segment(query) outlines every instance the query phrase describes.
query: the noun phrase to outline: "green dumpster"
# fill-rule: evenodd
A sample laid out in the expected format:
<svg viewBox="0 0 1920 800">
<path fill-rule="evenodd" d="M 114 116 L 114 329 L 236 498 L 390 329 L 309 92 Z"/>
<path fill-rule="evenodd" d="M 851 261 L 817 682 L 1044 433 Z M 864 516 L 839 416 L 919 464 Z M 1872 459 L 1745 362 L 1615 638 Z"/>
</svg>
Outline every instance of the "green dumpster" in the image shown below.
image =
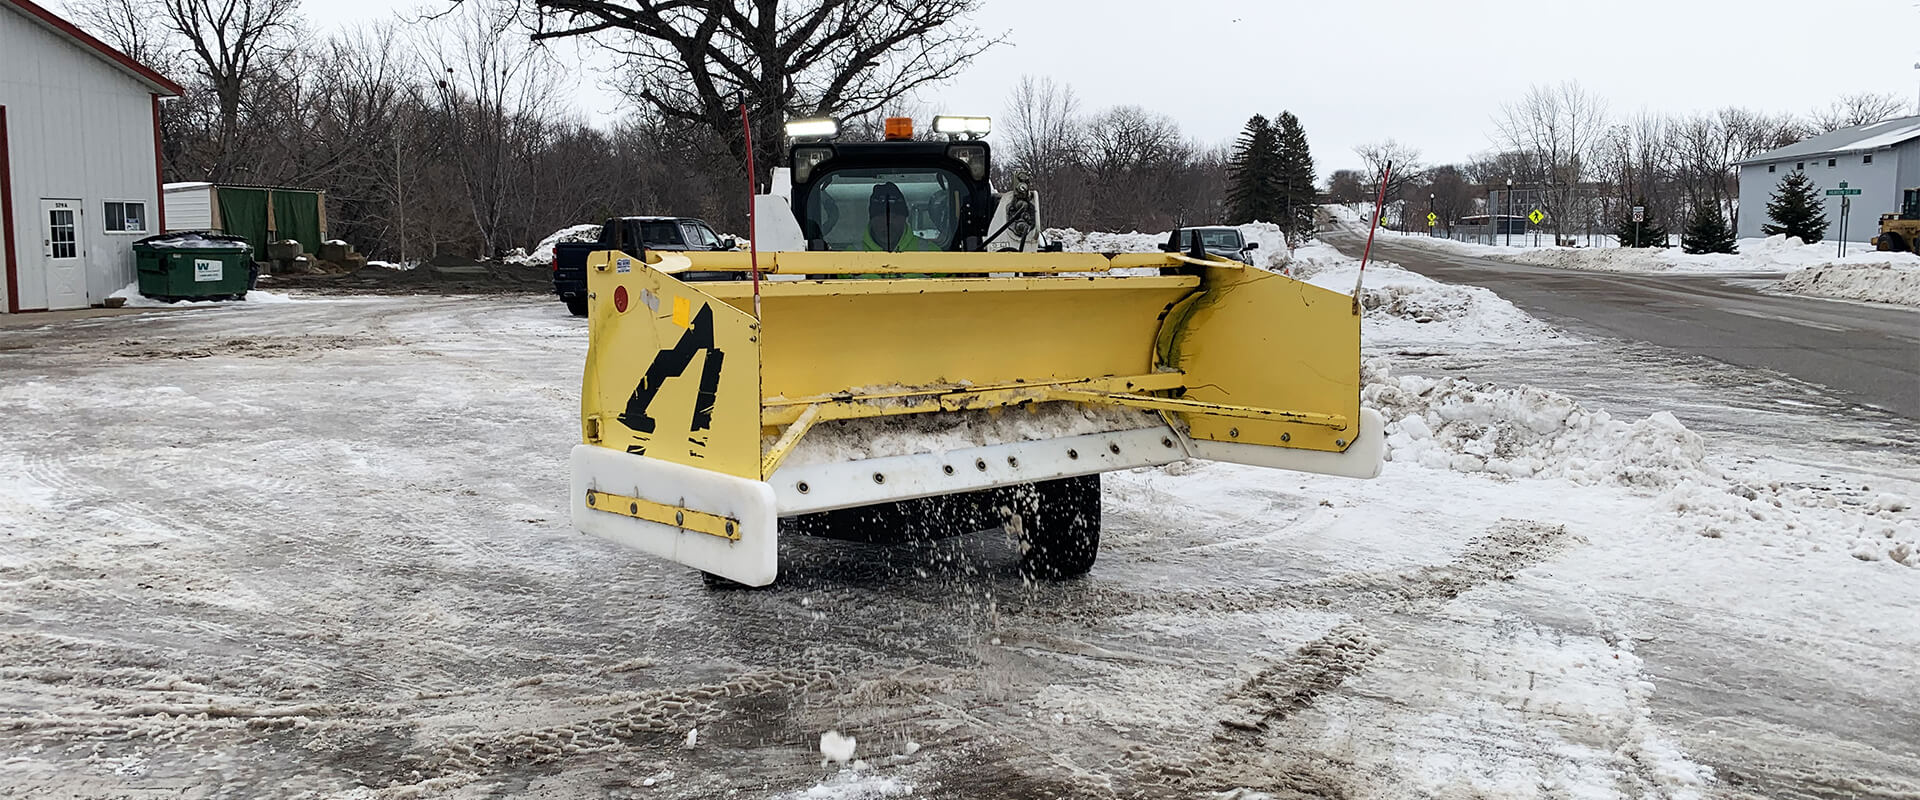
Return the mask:
<svg viewBox="0 0 1920 800">
<path fill-rule="evenodd" d="M 133 244 L 139 292 L 147 297 L 170 302 L 185 299 L 244 299 L 256 279 L 250 244 L 242 237 L 212 232 L 182 231 L 150 236 Z"/>
</svg>

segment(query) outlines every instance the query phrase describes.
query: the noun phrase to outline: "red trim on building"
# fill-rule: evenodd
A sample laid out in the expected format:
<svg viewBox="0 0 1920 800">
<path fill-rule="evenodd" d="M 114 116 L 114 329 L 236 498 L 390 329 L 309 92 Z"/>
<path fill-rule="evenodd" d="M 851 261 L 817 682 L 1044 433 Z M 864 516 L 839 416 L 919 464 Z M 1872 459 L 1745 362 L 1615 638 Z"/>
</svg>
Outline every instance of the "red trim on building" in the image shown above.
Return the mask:
<svg viewBox="0 0 1920 800">
<path fill-rule="evenodd" d="M 153 124 L 156 192 L 155 214 L 151 218 L 158 224 L 151 232 L 157 234 L 166 232 L 165 213 L 162 139 L 161 133 L 160 114 L 161 96 L 155 93 L 152 97 L 153 111 Z"/>
<path fill-rule="evenodd" d="M 4 238 L 5 254 L 4 270 L 7 287 L 7 309 L 10 314 L 20 312 L 19 303 L 18 272 L 14 230 L 7 110 L 4 105 L 0 105 L 0 238 Z"/>
<path fill-rule="evenodd" d="M 145 81 L 163 90 L 167 96 L 180 96 L 184 91 L 183 87 L 152 69 L 90 35 L 71 23 L 29 0 L 0 0 L 0 2 L 14 7 L 80 44 L 96 51 L 111 61 Z"/>
</svg>

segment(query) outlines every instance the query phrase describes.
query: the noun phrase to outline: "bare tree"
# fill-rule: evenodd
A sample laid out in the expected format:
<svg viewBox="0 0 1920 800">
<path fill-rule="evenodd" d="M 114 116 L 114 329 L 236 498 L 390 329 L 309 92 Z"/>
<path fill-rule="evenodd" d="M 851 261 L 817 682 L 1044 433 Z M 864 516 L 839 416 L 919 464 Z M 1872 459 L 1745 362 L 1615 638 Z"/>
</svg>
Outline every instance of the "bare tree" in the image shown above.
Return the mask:
<svg viewBox="0 0 1920 800">
<path fill-rule="evenodd" d="M 1145 226 L 1163 225 L 1183 220 L 1171 219 L 1178 211 L 1156 216 L 1155 197 L 1163 197 L 1195 159 L 1195 148 L 1185 141 L 1174 118 L 1136 106 L 1117 106 L 1095 116 L 1086 122 L 1083 163 L 1090 186 L 1088 213 L 1084 222 L 1104 228 L 1126 225 Z"/>
<path fill-rule="evenodd" d="M 1021 78 L 1007 102 L 998 137 L 1003 144 L 1001 166 L 1026 172 L 1042 199 L 1044 213 L 1065 218 L 1077 218 L 1087 211 L 1083 194 L 1075 184 L 1076 171 L 1084 141 L 1084 129 L 1079 117 L 1079 101 L 1071 86 L 1028 75 Z"/>
<path fill-rule="evenodd" d="M 188 68 L 180 59 L 182 45 L 176 34 L 166 26 L 153 24 L 166 13 L 159 0 L 89 0 L 85 2 L 67 2 L 62 9 L 64 15 L 97 37 L 135 60 L 165 75 Z"/>
<path fill-rule="evenodd" d="M 1580 188 L 1587 177 L 1592 149 L 1606 130 L 1605 103 L 1575 82 L 1568 81 L 1554 87 L 1535 85 L 1520 101 L 1504 104 L 1495 122 L 1503 143 L 1512 149 L 1529 153 L 1540 168 L 1540 200 L 1557 237 L 1564 236 Z"/>
<path fill-rule="evenodd" d="M 234 170 L 242 102 L 251 82 L 259 79 L 265 59 L 282 50 L 297 25 L 297 0 L 161 0 L 160 12 L 170 29 L 185 39 L 217 103 L 217 133 L 211 173 L 214 181 L 228 180 Z"/>
<path fill-rule="evenodd" d="M 1360 157 L 1366 168 L 1365 173 L 1359 176 L 1364 194 L 1363 202 L 1371 202 L 1381 196 L 1381 177 L 1389 163 L 1393 168 L 1385 188 L 1385 195 L 1390 205 L 1410 186 L 1418 182 L 1425 168 L 1419 150 L 1390 138 L 1379 142 L 1363 144 L 1355 147 L 1354 152 Z M 1384 208 L 1381 212 L 1384 216 L 1388 212 Z"/>
<path fill-rule="evenodd" d="M 483 255 L 494 256 L 506 249 L 515 188 L 532 182 L 526 150 L 530 138 L 539 137 L 555 115 L 552 103 L 559 87 L 553 63 L 541 48 L 509 34 L 516 23 L 509 3 L 476 0 L 427 26 L 426 68 L 435 78 L 431 92 L 441 112 L 445 145 L 457 155 L 451 161 L 463 184 Z"/>
<path fill-rule="evenodd" d="M 782 122 L 789 117 L 835 115 L 843 117 L 863 116 L 921 87 L 950 79 L 1002 38 L 984 36 L 966 22 L 980 5 L 977 0 L 536 0 L 540 15 L 535 40 L 588 35 L 627 60 L 628 74 L 622 89 L 630 98 L 663 116 L 704 127 L 725 140 L 737 158 L 745 156 L 737 105 L 743 101 L 750 111 L 757 161 L 764 175 L 783 154 Z"/>
<path fill-rule="evenodd" d="M 1811 118 L 1818 133 L 1824 133 L 1842 128 L 1879 122 L 1914 112 L 1914 106 L 1901 96 L 1891 93 L 1860 92 L 1839 97 L 1825 108 L 1812 111 Z"/>
<path fill-rule="evenodd" d="M 1362 176 L 1357 170 L 1341 169 L 1333 172 L 1329 177 L 1328 192 L 1331 199 L 1336 203 L 1352 205 L 1367 201 L 1372 196 L 1367 194 Z"/>
</svg>

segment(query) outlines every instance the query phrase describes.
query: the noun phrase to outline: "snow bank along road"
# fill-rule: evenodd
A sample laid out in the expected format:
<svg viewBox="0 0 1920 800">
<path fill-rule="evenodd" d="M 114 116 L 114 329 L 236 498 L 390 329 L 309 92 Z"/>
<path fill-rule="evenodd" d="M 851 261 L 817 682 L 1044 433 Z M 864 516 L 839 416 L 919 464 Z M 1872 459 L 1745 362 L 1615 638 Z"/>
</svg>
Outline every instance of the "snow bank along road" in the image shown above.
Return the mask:
<svg viewBox="0 0 1920 800">
<path fill-rule="evenodd" d="M 1379 481 L 1356 482 L 1219 465 L 1177 465 L 1108 476 L 1104 552 L 1091 577 L 1063 584 L 1024 584 L 1002 533 L 985 532 L 907 550 L 800 539 L 789 544 L 779 587 L 712 594 L 689 572 L 571 532 L 563 510 L 585 326 L 547 298 L 365 298 L 184 311 L 0 332 L 0 798 L 988 798 L 1912 798 L 1920 791 L 1920 515 L 1919 441 L 1906 421 L 1857 413 L 1812 388 L 1751 371 L 1565 335 L 1487 293 L 1381 267 L 1368 278 L 1369 400 L 1390 413 L 1393 460 Z M 1322 247 L 1300 266 L 1351 286 L 1351 265 Z"/>
<path fill-rule="evenodd" d="M 1842 391 L 1854 399 L 1920 420 L 1920 311 L 1883 305 L 1853 304 L 1758 292 L 1759 280 L 1742 282 L 1734 275 L 1665 275 L 1593 273 L 1501 262 L 1384 237 L 1375 239 L 1375 254 L 1432 278 L 1487 287 L 1523 308 L 1576 329 L 1648 342 L 1745 366 L 1767 369 Z M 1365 232 L 1343 229 L 1323 234 L 1346 254 L 1358 257 Z M 1765 284 L 1779 277 L 1770 273 Z"/>
</svg>

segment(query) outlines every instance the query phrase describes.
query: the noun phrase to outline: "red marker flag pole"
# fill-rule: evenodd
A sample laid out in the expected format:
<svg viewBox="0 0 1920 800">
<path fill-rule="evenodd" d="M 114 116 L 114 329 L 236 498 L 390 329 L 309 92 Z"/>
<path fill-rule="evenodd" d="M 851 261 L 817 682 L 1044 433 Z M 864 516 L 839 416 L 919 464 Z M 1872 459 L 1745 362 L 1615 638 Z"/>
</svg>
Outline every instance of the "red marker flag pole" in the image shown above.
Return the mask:
<svg viewBox="0 0 1920 800">
<path fill-rule="evenodd" d="M 1381 177 L 1381 183 L 1376 202 L 1375 212 L 1370 226 L 1366 245 L 1363 251 L 1363 257 L 1353 294 L 1353 313 L 1358 316 L 1361 312 L 1361 294 L 1365 268 L 1368 262 L 1375 233 L 1379 226 L 1384 203 L 1384 194 L 1391 176 L 1392 162 L 1388 161 Z"/>
<path fill-rule="evenodd" d="M 757 188 L 751 128 L 746 105 L 742 102 L 739 107 L 742 120 L 747 162 L 747 179 L 749 192 L 747 197 L 748 207 L 750 266 L 753 285 L 754 316 L 757 322 L 761 317 L 760 272 L 757 265 L 757 236 L 754 203 Z"/>
</svg>

